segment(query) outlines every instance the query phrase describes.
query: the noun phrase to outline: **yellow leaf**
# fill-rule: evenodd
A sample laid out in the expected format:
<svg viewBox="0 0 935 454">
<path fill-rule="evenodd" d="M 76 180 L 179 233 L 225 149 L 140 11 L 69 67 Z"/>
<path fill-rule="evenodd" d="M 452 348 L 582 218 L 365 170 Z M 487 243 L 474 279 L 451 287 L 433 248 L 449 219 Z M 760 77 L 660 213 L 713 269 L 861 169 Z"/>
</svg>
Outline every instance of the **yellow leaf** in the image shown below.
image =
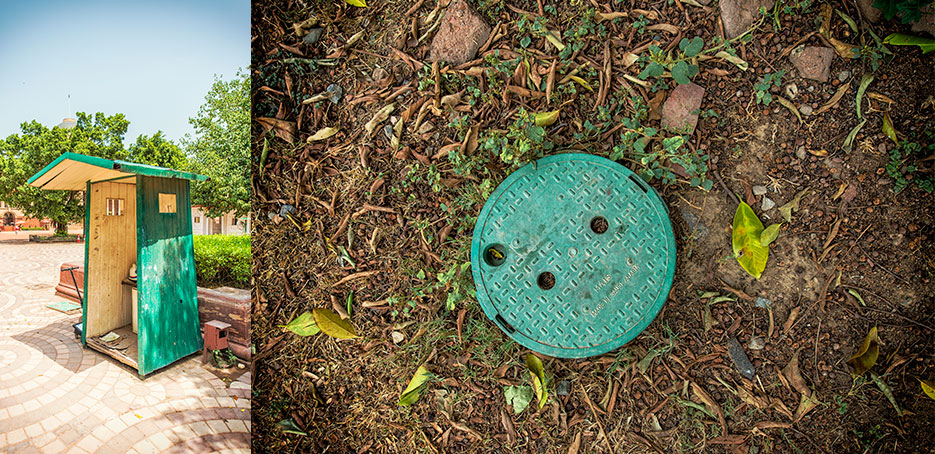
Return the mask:
<svg viewBox="0 0 935 454">
<path fill-rule="evenodd" d="M 322 308 L 314 308 L 312 312 L 315 322 L 322 332 L 332 337 L 346 339 L 359 337 L 351 324 L 345 320 L 341 319 L 339 315 L 330 310 Z"/>
<path fill-rule="evenodd" d="M 560 109 L 549 112 L 537 113 L 534 117 L 535 124 L 538 126 L 549 126 L 555 123 L 559 117 Z"/>
<path fill-rule="evenodd" d="M 398 405 L 403 406 L 407 406 L 415 403 L 426 383 L 431 377 L 430 373 L 424 366 L 420 366 L 415 373 L 402 393 L 399 400 Z"/>
<path fill-rule="evenodd" d="M 334 127 L 327 127 L 323 128 L 307 139 L 308 143 L 316 141 L 324 140 L 333 136 L 340 131 L 339 129 Z"/>
<path fill-rule="evenodd" d="M 576 76 L 570 76 L 569 79 L 575 82 L 576 82 L 585 88 L 589 91 L 593 92 L 593 88 L 589 85 L 587 81 L 586 81 L 580 77 Z"/>
<path fill-rule="evenodd" d="M 896 131 L 888 114 L 888 112 L 885 112 L 884 115 L 882 128 L 882 132 L 889 138 L 898 146 L 899 145 L 897 136 Z"/>
<path fill-rule="evenodd" d="M 935 385 L 932 381 L 926 380 L 920 380 L 920 384 L 924 393 L 931 399 L 935 400 Z"/>
<path fill-rule="evenodd" d="M 560 51 L 564 50 L 565 46 L 562 42 L 560 36 L 561 36 L 559 32 L 554 30 L 547 30 L 549 31 L 545 34 L 545 38 L 554 46 Z"/>
<path fill-rule="evenodd" d="M 768 259 L 769 248 L 760 245 L 760 237 L 764 229 L 762 223 L 747 203 L 741 202 L 736 211 L 733 223 L 732 244 L 734 254 L 742 268 L 758 280 L 764 270 Z"/>
<path fill-rule="evenodd" d="M 346 3 L 352 6 L 363 8 L 367 7 L 366 0 L 345 0 Z"/>
<path fill-rule="evenodd" d="M 317 334 L 320 330 L 314 320 L 311 312 L 306 311 L 284 327 L 301 336 L 309 336 Z"/>
<path fill-rule="evenodd" d="M 547 401 L 548 395 L 544 385 L 545 381 L 544 374 L 544 369 L 541 360 L 535 355 L 531 353 L 527 353 L 526 358 L 527 369 L 529 370 L 532 379 L 533 387 L 539 403 L 538 407 L 541 409 Z"/>
<path fill-rule="evenodd" d="M 768 247 L 778 236 L 780 226 L 781 228 L 781 223 L 775 223 L 777 224 L 772 224 L 764 229 L 762 233 L 761 232 L 760 242 L 764 247 Z"/>
<path fill-rule="evenodd" d="M 872 327 L 858 351 L 847 361 L 855 370 L 854 375 L 860 375 L 873 367 L 878 357 L 879 351 L 877 331 L 877 327 Z"/>
</svg>

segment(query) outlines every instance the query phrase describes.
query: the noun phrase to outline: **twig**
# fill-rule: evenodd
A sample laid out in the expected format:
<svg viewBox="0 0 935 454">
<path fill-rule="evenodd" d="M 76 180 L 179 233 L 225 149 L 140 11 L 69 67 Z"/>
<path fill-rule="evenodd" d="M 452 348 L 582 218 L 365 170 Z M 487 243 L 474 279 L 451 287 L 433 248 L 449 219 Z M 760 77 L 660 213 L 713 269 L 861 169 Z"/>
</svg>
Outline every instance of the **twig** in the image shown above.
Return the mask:
<svg viewBox="0 0 935 454">
<path fill-rule="evenodd" d="M 579 381 L 579 388 L 583 395 L 585 400 L 589 407 L 598 425 L 601 436 L 603 437 L 608 448 L 609 452 L 613 453 L 614 451 L 609 439 L 605 431 L 602 423 L 596 412 L 595 408 L 582 384 Z"/>
<path fill-rule="evenodd" d="M 867 256 L 868 260 L 872 266 L 875 266 L 881 269 L 887 273 L 897 278 L 903 282 L 909 284 L 908 280 L 884 267 L 871 258 L 871 257 L 860 245 L 855 243 L 855 245 L 863 254 Z"/>
<path fill-rule="evenodd" d="M 740 204 L 740 200 L 727 186 L 724 182 L 718 171 L 713 171 L 714 174 L 722 187 L 731 197 L 738 206 Z"/>
</svg>

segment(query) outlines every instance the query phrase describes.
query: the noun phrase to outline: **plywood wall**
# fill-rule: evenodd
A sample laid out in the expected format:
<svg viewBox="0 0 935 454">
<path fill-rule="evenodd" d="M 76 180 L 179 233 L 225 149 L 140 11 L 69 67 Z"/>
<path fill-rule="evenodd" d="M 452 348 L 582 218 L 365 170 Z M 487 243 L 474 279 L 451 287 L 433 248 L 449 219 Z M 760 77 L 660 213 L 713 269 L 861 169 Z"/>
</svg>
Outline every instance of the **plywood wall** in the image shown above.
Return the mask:
<svg viewBox="0 0 935 454">
<path fill-rule="evenodd" d="M 135 178 L 110 182 L 92 183 L 90 187 L 88 229 L 86 236 L 88 251 L 88 263 L 85 278 L 87 282 L 87 317 L 86 336 L 91 337 L 103 334 L 131 323 L 131 306 L 129 300 L 123 299 L 122 280 L 127 277 L 129 268 L 137 259 L 137 233 L 136 228 L 137 218 L 136 211 L 137 199 Z M 107 198 L 123 199 L 124 211 L 121 216 L 107 216 Z"/>
</svg>

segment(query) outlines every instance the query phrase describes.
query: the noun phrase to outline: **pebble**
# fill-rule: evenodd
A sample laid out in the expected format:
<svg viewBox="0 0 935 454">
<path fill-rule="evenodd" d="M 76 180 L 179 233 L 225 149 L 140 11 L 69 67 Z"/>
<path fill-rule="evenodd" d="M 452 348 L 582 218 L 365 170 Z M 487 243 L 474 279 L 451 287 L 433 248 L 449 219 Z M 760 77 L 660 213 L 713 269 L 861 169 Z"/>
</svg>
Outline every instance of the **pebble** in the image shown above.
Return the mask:
<svg viewBox="0 0 935 454">
<path fill-rule="evenodd" d="M 851 74 L 848 70 L 844 70 L 839 73 L 837 77 L 839 81 L 843 83 L 844 82 L 848 79 L 850 78 Z"/>
<path fill-rule="evenodd" d="M 323 33 L 324 29 L 322 28 L 312 28 L 303 39 L 303 43 L 309 45 L 313 45 L 319 40 Z"/>
<path fill-rule="evenodd" d="M 569 394 L 570 390 L 570 382 L 567 380 L 563 380 L 558 383 L 556 390 L 556 394 L 559 396 L 565 396 Z"/>
<path fill-rule="evenodd" d="M 770 199 L 771 198 L 765 197 L 764 197 L 762 201 L 762 209 L 763 211 L 767 211 L 771 209 L 775 206 L 775 202 Z"/>
<path fill-rule="evenodd" d="M 730 337 L 728 344 L 728 352 L 737 370 L 745 377 L 750 380 L 753 379 L 756 373 L 753 365 L 735 337 Z"/>
<path fill-rule="evenodd" d="M 765 309 L 770 307 L 772 302 L 768 299 L 761 297 L 757 297 L 755 301 L 755 306 L 759 308 L 763 308 Z"/>
<path fill-rule="evenodd" d="M 331 84 L 327 87 L 326 91 L 329 97 L 329 100 L 334 104 L 338 104 L 343 96 L 343 91 L 342 87 L 336 84 Z"/>
<path fill-rule="evenodd" d="M 759 195 L 763 195 L 767 193 L 767 188 L 761 185 L 757 185 L 752 187 L 752 190 L 753 194 L 759 196 Z"/>
<path fill-rule="evenodd" d="M 788 84 L 785 88 L 785 94 L 791 99 L 795 99 L 799 92 L 797 85 L 793 84 Z"/>
<path fill-rule="evenodd" d="M 801 147 L 798 147 L 795 153 L 797 158 L 800 160 L 804 160 L 807 156 L 807 152 L 805 147 L 803 146 L 799 146 Z"/>
<path fill-rule="evenodd" d="M 394 129 L 392 125 L 388 123 L 384 125 L 383 131 L 388 140 L 392 140 L 394 136 Z"/>
<path fill-rule="evenodd" d="M 802 114 L 806 116 L 810 116 L 813 112 L 813 107 L 807 104 L 803 104 L 799 109 L 801 114 Z"/>
<path fill-rule="evenodd" d="M 765 347 L 765 340 L 758 336 L 752 336 L 746 347 L 752 350 L 763 350 Z"/>
</svg>

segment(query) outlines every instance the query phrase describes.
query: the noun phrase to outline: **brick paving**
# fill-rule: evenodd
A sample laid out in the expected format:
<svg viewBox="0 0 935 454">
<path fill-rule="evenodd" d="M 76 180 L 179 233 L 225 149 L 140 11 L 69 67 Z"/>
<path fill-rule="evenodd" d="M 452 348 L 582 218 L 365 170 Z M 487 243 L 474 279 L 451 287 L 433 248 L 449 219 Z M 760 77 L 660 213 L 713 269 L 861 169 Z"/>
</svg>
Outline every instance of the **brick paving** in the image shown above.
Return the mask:
<svg viewBox="0 0 935 454">
<path fill-rule="evenodd" d="M 46 308 L 46 304 L 62 300 L 54 295 L 60 265 L 65 262 L 82 260 L 83 244 L 36 244 L 25 241 L 28 235 L 2 232 L 0 236 L 0 453 L 17 453 L 218 453 L 233 454 L 250 452 L 250 374 L 246 373 L 229 385 L 201 366 L 198 354 L 140 380 L 135 371 L 98 352 L 82 348 L 74 336 L 72 325 L 80 320 L 80 314 L 68 315 Z"/>
</svg>

